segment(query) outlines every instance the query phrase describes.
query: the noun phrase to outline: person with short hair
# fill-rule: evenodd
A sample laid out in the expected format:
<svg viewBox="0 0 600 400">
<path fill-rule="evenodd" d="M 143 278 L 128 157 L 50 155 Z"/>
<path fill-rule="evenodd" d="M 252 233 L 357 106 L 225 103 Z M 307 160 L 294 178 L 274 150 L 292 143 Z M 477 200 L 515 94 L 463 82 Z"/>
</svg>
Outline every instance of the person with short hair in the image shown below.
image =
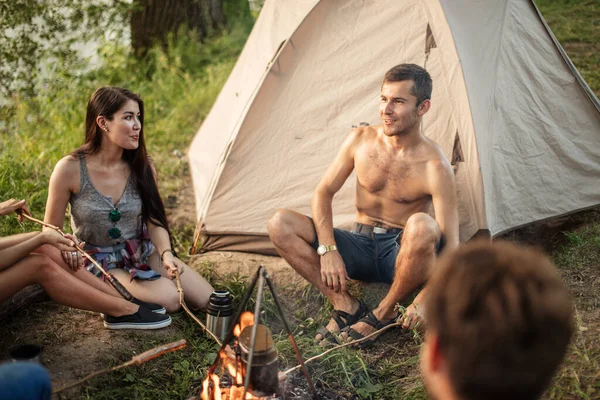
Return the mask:
<svg viewBox="0 0 600 400">
<path fill-rule="evenodd" d="M 541 396 L 562 361 L 573 332 L 572 302 L 558 272 L 549 259 L 537 251 L 506 242 L 486 242 L 468 243 L 440 259 L 428 284 L 429 289 L 425 302 L 426 332 L 421 357 L 421 369 L 426 388 L 433 399 L 444 400 L 532 400 Z"/>
<path fill-rule="evenodd" d="M 361 338 L 396 321 L 399 315 L 395 304 L 408 301 L 411 295 L 425 284 L 436 256 L 444 243 L 447 248 L 457 247 L 459 240 L 455 181 L 452 167 L 439 146 L 421 133 L 422 118 L 431 107 L 432 80 L 428 72 L 416 64 L 400 64 L 386 72 L 382 83 L 379 110 L 382 125 L 362 126 L 352 130 L 315 190 L 312 202 L 312 218 L 287 209 L 278 210 L 268 223 L 269 236 L 279 253 L 293 268 L 326 296 L 332 303 L 334 310 L 329 324 L 318 331 L 316 341 L 326 339 L 337 344 L 337 334 L 344 341 Z M 356 221 L 351 232 L 333 228 L 332 200 L 352 172 L 356 171 Z M 391 283 L 390 290 L 375 309 L 369 312 L 364 304 L 346 292 L 346 279 Z M 421 320 L 419 303 L 424 295 L 424 288 L 408 307 L 403 317 L 404 328 L 412 328 Z M 435 218 L 427 213 L 433 204 Z"/>
</svg>

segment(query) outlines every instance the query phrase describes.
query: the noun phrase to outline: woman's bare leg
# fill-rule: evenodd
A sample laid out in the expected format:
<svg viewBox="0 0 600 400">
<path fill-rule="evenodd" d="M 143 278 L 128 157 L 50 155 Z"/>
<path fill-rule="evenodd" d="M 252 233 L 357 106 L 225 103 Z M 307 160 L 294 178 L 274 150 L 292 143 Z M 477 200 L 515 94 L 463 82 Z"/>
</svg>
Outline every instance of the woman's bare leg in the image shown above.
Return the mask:
<svg viewBox="0 0 600 400">
<path fill-rule="evenodd" d="M 118 279 L 133 296 L 143 301 L 162 305 L 169 313 L 178 311 L 180 309 L 179 296 L 175 283 L 169 279 L 162 277 L 155 280 L 145 280 L 135 279 L 130 282 L 130 276 L 124 269 L 112 269 L 110 272 Z"/>
<path fill-rule="evenodd" d="M 70 307 L 104 313 L 116 317 L 132 314 L 138 311 L 138 306 L 123 299 L 108 295 L 86 284 L 65 271 L 46 255 L 34 253 L 0 273 L 0 303 L 7 299 L 26 286 L 33 284 L 40 284 L 52 299 L 56 302 Z"/>
<path fill-rule="evenodd" d="M 49 245 L 45 245 L 40 247 L 37 251 L 48 256 L 66 271 L 82 281 L 98 290 L 115 297 L 122 298 L 120 294 L 107 282 L 100 279 L 86 269 L 85 268 L 81 268 L 76 271 L 71 270 L 69 266 L 64 261 L 58 249 Z"/>
<path fill-rule="evenodd" d="M 211 284 L 196 271 L 192 268 L 186 265 L 184 268 L 184 272 L 180 275 L 181 284 L 184 292 L 184 298 L 187 305 L 194 310 L 201 309 L 205 309 L 209 301 L 210 296 L 214 290 Z M 148 263 L 154 271 L 158 272 L 167 279 L 171 279 L 167 271 L 161 264 L 159 256 L 156 252 L 151 255 Z"/>
</svg>

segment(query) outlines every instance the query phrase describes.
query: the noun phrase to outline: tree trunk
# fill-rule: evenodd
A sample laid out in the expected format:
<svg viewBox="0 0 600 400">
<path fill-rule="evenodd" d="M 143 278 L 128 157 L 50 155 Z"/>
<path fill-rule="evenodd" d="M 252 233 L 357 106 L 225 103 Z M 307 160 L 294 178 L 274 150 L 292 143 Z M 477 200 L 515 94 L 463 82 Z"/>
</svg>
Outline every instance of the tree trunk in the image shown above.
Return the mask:
<svg viewBox="0 0 600 400">
<path fill-rule="evenodd" d="M 130 20 L 131 28 L 132 46 L 136 55 L 144 56 L 155 42 L 165 45 L 169 33 L 177 34 L 178 29 L 183 25 L 199 33 L 200 38 L 204 38 L 224 26 L 226 22 L 223 7 L 223 0 L 134 0 L 134 5 Z"/>
<path fill-rule="evenodd" d="M 9 299 L 0 305 L 0 321 L 7 319 L 17 311 L 33 303 L 49 299 L 47 295 L 39 285 L 31 285 L 21 290 Z"/>
</svg>

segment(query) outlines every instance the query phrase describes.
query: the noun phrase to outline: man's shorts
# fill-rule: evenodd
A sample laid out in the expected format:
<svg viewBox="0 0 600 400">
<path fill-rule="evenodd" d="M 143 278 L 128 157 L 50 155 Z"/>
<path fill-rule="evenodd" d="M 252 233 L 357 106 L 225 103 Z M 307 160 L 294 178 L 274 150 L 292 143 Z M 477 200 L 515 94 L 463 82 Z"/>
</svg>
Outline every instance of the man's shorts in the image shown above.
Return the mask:
<svg viewBox="0 0 600 400">
<path fill-rule="evenodd" d="M 395 264 L 399 251 L 403 230 L 395 231 L 392 233 L 358 233 L 334 228 L 334 236 L 337 248 L 345 264 L 348 275 L 351 279 L 369 282 L 382 282 L 390 284 L 393 282 L 395 271 Z M 313 225 L 315 232 L 315 240 L 311 245 L 315 250 L 319 246 L 318 239 L 312 218 L 308 217 Z M 442 242 L 441 238 L 436 245 L 436 253 L 441 252 Z"/>
</svg>

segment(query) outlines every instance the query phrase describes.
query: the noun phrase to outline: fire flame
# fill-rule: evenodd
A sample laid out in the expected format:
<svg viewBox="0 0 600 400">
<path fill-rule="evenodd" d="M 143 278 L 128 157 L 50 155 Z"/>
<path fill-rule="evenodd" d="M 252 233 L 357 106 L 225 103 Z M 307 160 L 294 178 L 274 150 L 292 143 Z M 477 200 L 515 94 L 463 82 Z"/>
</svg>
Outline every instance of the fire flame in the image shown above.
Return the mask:
<svg viewBox="0 0 600 400">
<path fill-rule="evenodd" d="M 234 381 L 230 388 L 220 388 L 220 379 L 218 375 L 214 373 L 208 375 L 204 381 L 201 396 L 201 400 L 243 400 L 244 385 L 243 368 L 241 360 L 237 359 L 231 348 L 227 347 L 219 352 L 219 356 L 222 364 L 222 369 L 227 371 Z M 253 313 L 246 311 L 240 317 L 240 322 L 234 328 L 234 336 L 238 338 L 242 331 L 248 326 L 254 325 L 255 322 Z M 250 393 L 246 393 L 245 399 L 259 399 Z"/>
<path fill-rule="evenodd" d="M 236 325 L 234 329 L 234 335 L 237 339 L 238 338 L 243 330 L 248 326 L 254 325 L 254 316 L 252 312 L 246 311 L 240 316 L 240 320 L 239 324 Z"/>
</svg>

